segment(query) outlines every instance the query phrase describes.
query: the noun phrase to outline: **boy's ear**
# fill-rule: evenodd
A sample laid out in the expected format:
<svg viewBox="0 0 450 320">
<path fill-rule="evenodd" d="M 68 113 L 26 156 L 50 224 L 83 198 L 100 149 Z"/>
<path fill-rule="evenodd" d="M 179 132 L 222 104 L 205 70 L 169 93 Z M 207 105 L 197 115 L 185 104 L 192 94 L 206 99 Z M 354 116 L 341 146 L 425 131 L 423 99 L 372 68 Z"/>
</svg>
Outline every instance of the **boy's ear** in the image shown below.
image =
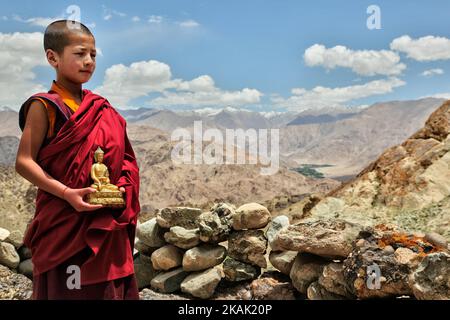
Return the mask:
<svg viewBox="0 0 450 320">
<path fill-rule="evenodd" d="M 50 49 L 47 49 L 46 54 L 47 60 L 51 66 L 52 65 L 55 68 L 59 67 L 58 66 L 59 57 L 57 53 L 54 51 Z"/>
</svg>

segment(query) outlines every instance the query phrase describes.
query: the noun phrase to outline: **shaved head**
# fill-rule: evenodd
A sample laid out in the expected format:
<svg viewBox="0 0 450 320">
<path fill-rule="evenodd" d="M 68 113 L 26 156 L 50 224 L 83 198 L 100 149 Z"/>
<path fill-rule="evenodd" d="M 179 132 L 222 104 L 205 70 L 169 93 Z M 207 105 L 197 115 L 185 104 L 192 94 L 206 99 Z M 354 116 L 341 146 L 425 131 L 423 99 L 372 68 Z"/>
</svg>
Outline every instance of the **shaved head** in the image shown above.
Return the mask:
<svg viewBox="0 0 450 320">
<path fill-rule="evenodd" d="M 44 36 L 44 49 L 46 52 L 49 48 L 59 54 L 63 52 L 65 47 L 71 43 L 71 35 L 78 34 L 83 34 L 88 35 L 94 37 L 90 30 L 83 24 L 79 22 L 71 20 L 60 20 L 52 23 L 46 28 Z"/>
</svg>

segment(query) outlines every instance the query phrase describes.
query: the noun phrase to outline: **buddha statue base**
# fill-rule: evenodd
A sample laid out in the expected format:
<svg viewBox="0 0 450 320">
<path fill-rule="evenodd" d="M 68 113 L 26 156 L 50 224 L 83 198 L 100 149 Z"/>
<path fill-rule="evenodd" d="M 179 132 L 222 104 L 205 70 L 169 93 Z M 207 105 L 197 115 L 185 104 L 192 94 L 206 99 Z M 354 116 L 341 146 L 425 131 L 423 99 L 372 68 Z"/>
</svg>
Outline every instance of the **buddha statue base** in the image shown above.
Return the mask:
<svg viewBox="0 0 450 320">
<path fill-rule="evenodd" d="M 126 204 L 123 198 L 122 192 L 118 191 L 95 191 L 97 192 L 89 193 L 87 196 L 87 201 L 89 204 L 96 205 L 100 204 L 104 206 L 104 207 L 117 208 L 123 208 L 127 205 Z"/>
</svg>

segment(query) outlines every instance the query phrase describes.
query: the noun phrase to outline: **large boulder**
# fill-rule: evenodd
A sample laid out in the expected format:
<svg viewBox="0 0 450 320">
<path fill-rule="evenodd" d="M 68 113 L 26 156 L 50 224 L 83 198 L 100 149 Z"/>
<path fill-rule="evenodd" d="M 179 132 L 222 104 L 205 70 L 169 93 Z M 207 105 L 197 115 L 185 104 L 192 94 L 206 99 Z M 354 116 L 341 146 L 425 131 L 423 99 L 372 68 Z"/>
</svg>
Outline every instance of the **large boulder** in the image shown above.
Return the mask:
<svg viewBox="0 0 450 320">
<path fill-rule="evenodd" d="M 195 297 L 203 299 L 208 299 L 213 295 L 216 288 L 223 276 L 222 271 L 219 267 L 214 267 L 207 270 L 200 272 L 196 272 L 186 277 L 183 281 L 180 286 L 182 292 L 188 293 Z"/>
<path fill-rule="evenodd" d="M 196 224 L 196 220 L 201 213 L 202 213 L 201 209 L 185 207 L 169 207 L 158 210 L 156 220 L 159 225 L 164 228 L 170 228 L 175 226 L 179 226 L 188 229 L 193 229 L 197 228 Z"/>
<path fill-rule="evenodd" d="M 18 253 L 16 252 L 15 248 L 12 244 L 4 242 L 0 242 L 0 264 L 8 267 L 12 269 L 16 269 L 20 262 L 20 258 Z"/>
<path fill-rule="evenodd" d="M 215 266 L 221 263 L 225 259 L 226 255 L 226 248 L 222 246 L 218 245 L 206 245 L 206 244 L 187 250 L 184 255 L 182 262 L 183 269 L 186 271 L 198 271 L 207 269 Z"/>
<path fill-rule="evenodd" d="M 187 229 L 183 227 L 178 226 L 170 227 L 170 231 L 164 234 L 164 238 L 167 242 L 176 246 L 183 249 L 189 249 L 194 247 L 200 243 L 199 229 Z"/>
<path fill-rule="evenodd" d="M 267 268 L 267 262 L 265 256 L 267 245 L 267 241 L 262 230 L 246 230 L 244 231 L 236 231 L 231 234 L 228 241 L 228 255 L 233 258 L 240 261 L 258 266 L 262 268 Z"/>
<path fill-rule="evenodd" d="M 176 269 L 165 272 L 160 273 L 151 280 L 151 287 L 156 290 L 163 293 L 169 293 L 174 292 L 180 289 L 181 284 L 188 274 L 188 272 L 184 271 L 181 267 Z"/>
<path fill-rule="evenodd" d="M 418 299 L 443 300 L 450 300 L 450 254 L 446 252 L 436 252 L 438 253 L 433 253 L 426 256 L 416 270 L 411 274 L 409 279 L 414 296 Z"/>
<path fill-rule="evenodd" d="M 256 229 L 263 228 L 269 223 L 271 217 L 269 212 L 267 208 L 257 203 L 248 203 L 239 207 L 236 211 L 232 218 L 233 223 L 232 226 L 234 230 Z"/>
<path fill-rule="evenodd" d="M 160 247 L 151 247 L 145 244 L 143 241 L 139 240 L 137 242 L 136 240 L 134 247 L 139 253 L 148 256 L 152 256 L 150 255 Z"/>
<path fill-rule="evenodd" d="M 361 225 L 352 223 L 338 219 L 332 220 L 314 220 L 302 222 L 295 225 L 291 225 L 279 232 L 276 243 L 285 250 L 311 253 L 320 256 L 332 259 L 346 258 L 352 250 L 352 243 L 363 229 Z"/>
<path fill-rule="evenodd" d="M 253 299 L 258 300 L 295 300 L 295 289 L 289 281 L 281 281 L 273 277 L 262 277 L 253 281 L 250 286 L 252 293 Z"/>
<path fill-rule="evenodd" d="M 317 281 L 319 277 L 322 273 L 324 267 L 328 262 L 327 260 L 321 257 L 306 253 L 298 253 L 290 272 L 290 276 L 293 285 L 300 293 L 305 294 L 307 293 L 307 290 L 311 283 Z"/>
<path fill-rule="evenodd" d="M 269 245 L 273 251 L 283 251 L 283 249 L 278 246 L 276 240 L 277 236 L 282 229 L 288 227 L 290 223 L 288 217 L 284 215 L 281 215 L 274 218 L 269 225 L 269 227 L 266 232 L 266 236 L 268 240 Z"/>
<path fill-rule="evenodd" d="M 244 263 L 229 257 L 227 257 L 223 263 L 223 270 L 226 280 L 235 282 L 240 281 L 255 279 L 260 275 L 261 271 L 262 270 L 258 267 L 250 264 Z"/>
<path fill-rule="evenodd" d="M 18 249 L 23 245 L 23 241 L 24 235 L 21 230 L 12 230 L 10 234 L 5 241 L 6 242 L 11 243 L 17 249 Z"/>
<path fill-rule="evenodd" d="M 289 275 L 292 267 L 293 265 L 298 252 L 294 251 L 288 251 L 278 252 L 272 251 L 269 255 L 269 260 L 272 265 L 278 270 L 284 274 Z"/>
<path fill-rule="evenodd" d="M 168 270 L 182 265 L 182 262 L 184 251 L 179 248 L 172 245 L 167 245 L 160 248 L 153 252 L 151 256 L 152 265 L 155 270 Z"/>
<path fill-rule="evenodd" d="M 311 283 L 308 288 L 307 291 L 307 298 L 310 300 L 341 300 L 345 299 L 344 297 L 328 291 L 322 286 L 320 285 L 318 281 L 314 281 L 316 282 Z"/>
<path fill-rule="evenodd" d="M 139 256 L 134 259 L 134 263 L 135 275 L 137 282 L 139 290 L 140 289 L 150 286 L 152 280 L 158 273 L 158 271 L 154 269 L 152 264 L 151 257 L 140 253 Z"/>
<path fill-rule="evenodd" d="M 201 241 L 211 243 L 217 243 L 222 242 L 226 240 L 231 230 L 231 225 L 230 216 L 223 216 L 221 217 L 218 213 L 213 211 L 214 212 L 205 212 L 200 215 L 197 219 L 197 225 L 199 229 L 200 239 Z"/>
<path fill-rule="evenodd" d="M 19 264 L 18 269 L 17 271 L 21 274 L 25 275 L 28 278 L 32 280 L 33 278 L 33 264 L 31 259 L 28 259 L 23 261 Z"/>
<path fill-rule="evenodd" d="M 165 241 L 164 236 L 165 230 L 157 224 L 156 218 L 153 218 L 143 223 L 138 225 L 136 234 L 140 241 L 144 243 L 148 247 L 161 247 L 165 245 Z"/>
<path fill-rule="evenodd" d="M 408 296 L 412 295 L 412 291 L 409 285 L 408 276 L 418 263 L 417 259 L 426 254 L 423 250 L 433 249 L 432 245 L 426 242 L 423 238 L 408 234 L 396 228 L 381 225 L 374 228 L 369 228 L 361 232 L 360 236 L 354 244 L 354 250 L 344 262 L 344 274 L 345 280 L 351 293 L 360 299 L 379 298 L 392 298 L 405 295 Z"/>
<path fill-rule="evenodd" d="M 324 266 L 322 273 L 319 277 L 318 283 L 326 292 L 322 290 L 318 290 L 325 296 L 327 292 L 339 296 L 343 298 L 350 299 L 354 298 L 352 291 L 348 287 L 344 274 L 344 268 L 343 263 L 334 262 Z M 316 285 L 315 289 L 319 289 Z"/>
</svg>

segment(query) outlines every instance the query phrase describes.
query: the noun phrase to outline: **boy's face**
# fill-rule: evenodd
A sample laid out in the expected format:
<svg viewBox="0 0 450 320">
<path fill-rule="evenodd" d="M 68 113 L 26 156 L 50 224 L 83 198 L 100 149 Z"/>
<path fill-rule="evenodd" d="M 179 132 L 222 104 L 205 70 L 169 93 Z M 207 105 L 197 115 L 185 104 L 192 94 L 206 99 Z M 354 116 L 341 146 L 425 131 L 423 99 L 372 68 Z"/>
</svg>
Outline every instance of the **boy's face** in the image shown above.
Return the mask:
<svg viewBox="0 0 450 320">
<path fill-rule="evenodd" d="M 95 60 L 96 56 L 95 40 L 92 36 L 80 33 L 72 33 L 70 36 L 70 44 L 66 46 L 61 54 L 55 53 L 56 64 L 52 62 L 52 64 L 57 70 L 58 76 L 63 77 L 74 83 L 81 84 L 88 82 L 95 70 L 96 64 Z"/>
</svg>

